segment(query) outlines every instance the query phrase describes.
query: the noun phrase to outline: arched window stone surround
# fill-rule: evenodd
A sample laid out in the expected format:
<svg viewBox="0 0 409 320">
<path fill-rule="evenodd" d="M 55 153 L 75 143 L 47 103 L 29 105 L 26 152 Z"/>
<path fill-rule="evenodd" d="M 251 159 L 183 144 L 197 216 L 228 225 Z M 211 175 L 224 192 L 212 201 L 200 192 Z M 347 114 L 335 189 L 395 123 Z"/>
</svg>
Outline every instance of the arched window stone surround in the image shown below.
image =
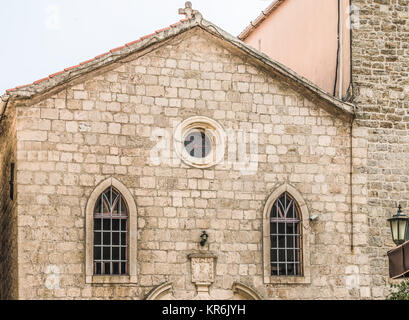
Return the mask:
<svg viewBox="0 0 409 320">
<path fill-rule="evenodd" d="M 250 287 L 246 285 L 239 282 L 235 282 L 232 287 L 232 290 L 235 295 L 234 298 L 242 298 L 239 300 L 262 300 L 261 296 L 257 291 Z"/>
<path fill-rule="evenodd" d="M 85 213 L 86 217 L 86 223 L 85 227 L 86 237 L 85 236 L 86 244 L 85 260 L 86 283 L 137 283 L 137 208 L 133 196 L 126 186 L 116 179 L 111 177 L 105 180 L 98 185 L 91 194 L 88 200 Z M 128 207 L 129 221 L 128 248 L 129 252 L 128 275 L 118 276 L 94 275 L 93 268 L 93 256 L 94 216 L 94 208 L 97 200 L 104 191 L 112 185 L 117 191 L 120 192 Z"/>
<path fill-rule="evenodd" d="M 174 133 L 174 146 L 176 153 L 183 162 L 190 166 L 198 168 L 208 168 L 218 164 L 224 159 L 226 144 L 226 134 L 222 126 L 216 121 L 210 118 L 202 116 L 195 116 L 185 120 L 176 127 Z M 210 154 L 202 158 L 197 158 L 193 157 L 186 151 L 185 146 L 182 142 L 184 142 L 186 138 L 186 134 L 190 132 L 193 129 L 199 130 L 204 130 L 210 139 L 212 143 L 211 142 Z"/>
<path fill-rule="evenodd" d="M 310 277 L 310 262 L 309 239 L 309 214 L 307 206 L 303 198 L 296 188 L 288 184 L 284 184 L 274 190 L 265 203 L 263 215 L 263 258 L 264 284 L 276 284 L 305 283 L 307 284 L 311 282 Z M 270 251 L 270 213 L 275 201 L 285 192 L 289 193 L 296 201 L 301 215 L 302 243 L 303 271 L 302 276 L 271 276 Z"/>
<path fill-rule="evenodd" d="M 146 300 L 174 300 L 173 289 L 172 283 L 170 282 L 166 282 L 152 289 L 148 294 L 145 299 Z"/>
</svg>

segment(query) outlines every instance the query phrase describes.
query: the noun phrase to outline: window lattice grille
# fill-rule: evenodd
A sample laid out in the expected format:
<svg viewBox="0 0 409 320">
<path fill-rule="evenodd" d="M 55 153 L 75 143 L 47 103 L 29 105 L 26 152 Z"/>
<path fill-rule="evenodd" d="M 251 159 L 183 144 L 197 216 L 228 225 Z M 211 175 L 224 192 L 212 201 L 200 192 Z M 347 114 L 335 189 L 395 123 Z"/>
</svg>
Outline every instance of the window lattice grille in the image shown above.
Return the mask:
<svg viewBox="0 0 409 320">
<path fill-rule="evenodd" d="M 295 200 L 287 193 L 283 193 L 276 201 L 271 209 L 270 218 L 270 241 L 271 243 L 270 250 L 271 276 L 302 276 L 302 240 L 300 214 Z"/>
<path fill-rule="evenodd" d="M 128 256 L 128 209 L 126 204 L 121 195 L 115 188 L 111 187 L 101 194 L 96 203 L 94 210 L 94 275 L 126 275 L 128 272 L 127 268 Z"/>
</svg>

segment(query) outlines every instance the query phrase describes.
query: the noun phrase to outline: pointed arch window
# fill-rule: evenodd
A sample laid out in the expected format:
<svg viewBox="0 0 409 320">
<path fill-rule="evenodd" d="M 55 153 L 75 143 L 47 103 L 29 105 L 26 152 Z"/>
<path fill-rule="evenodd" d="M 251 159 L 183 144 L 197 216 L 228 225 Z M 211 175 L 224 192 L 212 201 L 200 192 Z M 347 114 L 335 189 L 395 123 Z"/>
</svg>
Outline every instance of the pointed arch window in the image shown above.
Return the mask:
<svg viewBox="0 0 409 320">
<path fill-rule="evenodd" d="M 307 205 L 300 192 L 294 187 L 286 183 L 278 187 L 270 194 L 266 200 L 263 213 L 263 267 L 264 283 L 269 284 L 304 284 L 311 283 L 311 271 L 309 243 L 310 234 L 309 217 L 309 211 Z"/>
<path fill-rule="evenodd" d="M 85 210 L 86 215 L 85 236 L 85 279 L 86 283 L 107 284 L 137 284 L 137 207 L 131 192 L 125 185 L 115 178 L 108 178 L 100 183 L 92 192 L 89 197 Z"/>
<path fill-rule="evenodd" d="M 276 200 L 271 209 L 270 218 L 270 229 L 271 251 L 270 255 L 271 269 L 271 276 L 298 276 L 302 275 L 302 243 L 301 224 L 300 213 L 296 201 L 286 191 Z"/>
<path fill-rule="evenodd" d="M 97 200 L 94 210 L 94 275 L 127 275 L 128 249 L 128 210 L 127 205 L 120 192 L 111 186 L 105 190 Z"/>
</svg>

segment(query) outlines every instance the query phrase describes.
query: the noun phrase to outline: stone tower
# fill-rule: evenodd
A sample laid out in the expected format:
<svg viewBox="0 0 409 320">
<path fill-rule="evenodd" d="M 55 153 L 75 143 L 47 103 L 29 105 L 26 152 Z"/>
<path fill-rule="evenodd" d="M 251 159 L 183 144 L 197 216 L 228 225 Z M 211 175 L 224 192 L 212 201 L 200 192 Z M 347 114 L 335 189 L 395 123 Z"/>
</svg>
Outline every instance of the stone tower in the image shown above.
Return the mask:
<svg viewBox="0 0 409 320">
<path fill-rule="evenodd" d="M 366 145 L 367 155 L 366 163 L 355 163 L 354 172 L 366 176 L 367 198 L 363 201 L 355 202 L 356 210 L 368 216 L 367 245 L 365 249 L 369 260 L 368 269 L 372 298 L 384 298 L 388 292 L 388 264 L 386 254 L 387 249 L 393 246 L 387 220 L 397 209 L 398 203 L 408 210 L 409 203 L 408 199 L 409 181 L 408 177 L 409 157 L 409 141 L 408 130 L 409 118 L 407 114 L 409 103 L 409 57 L 408 53 L 409 45 L 408 0 L 352 0 L 352 18 L 354 25 L 352 29 L 352 58 L 353 102 L 356 106 L 356 127 L 359 132 L 356 143 Z M 367 231 L 361 230 L 358 233 Z"/>
</svg>

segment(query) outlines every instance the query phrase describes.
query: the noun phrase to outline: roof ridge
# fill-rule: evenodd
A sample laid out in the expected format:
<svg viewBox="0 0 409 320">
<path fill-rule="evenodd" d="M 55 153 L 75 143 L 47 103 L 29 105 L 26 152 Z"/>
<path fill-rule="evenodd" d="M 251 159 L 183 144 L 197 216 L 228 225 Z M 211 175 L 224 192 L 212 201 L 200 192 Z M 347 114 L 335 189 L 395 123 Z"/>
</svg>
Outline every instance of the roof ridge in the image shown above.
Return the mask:
<svg viewBox="0 0 409 320">
<path fill-rule="evenodd" d="M 244 40 L 249 36 L 251 32 L 259 26 L 265 19 L 271 15 L 271 13 L 275 11 L 282 3 L 286 1 L 287 0 L 275 0 L 264 10 L 262 10 L 260 15 L 253 21 L 251 21 L 249 25 L 238 35 L 239 40 Z"/>
<path fill-rule="evenodd" d="M 310 93 L 334 106 L 339 110 L 350 115 L 354 115 L 355 111 L 355 107 L 353 104 L 343 101 L 323 90 L 307 79 L 263 53 L 259 51 L 212 23 L 200 17 L 201 18 L 184 19 L 175 24 L 132 42 L 127 45 L 114 49 L 95 58 L 78 65 L 66 69 L 48 77 L 36 81 L 32 84 L 19 87 L 27 89 L 19 91 L 17 87 L 9 91 L 10 95 L 4 94 L 1 100 L 5 100 L 13 96 L 19 99 L 27 99 L 32 98 L 35 94 L 40 94 L 86 73 L 115 62 L 125 57 L 130 54 L 140 51 L 153 44 L 161 42 L 197 26 L 210 33 L 235 46 L 256 59 L 297 84 L 307 89 Z"/>
<path fill-rule="evenodd" d="M 157 30 L 153 33 L 145 35 L 134 41 L 127 43 L 124 45 L 110 50 L 102 54 L 96 56 L 90 59 L 79 63 L 79 64 L 65 68 L 65 69 L 58 72 L 52 74 L 28 84 L 22 85 L 12 88 L 6 90 L 6 94 L 16 91 L 20 89 L 34 85 L 40 84 L 42 82 L 46 81 L 70 71 L 93 62 L 110 54 L 114 54 L 114 53 L 123 49 L 131 47 L 131 46 L 148 39 L 161 33 L 172 29 L 180 25 L 189 20 L 194 20 L 194 18 L 191 19 L 185 18 L 167 27 Z"/>
</svg>

